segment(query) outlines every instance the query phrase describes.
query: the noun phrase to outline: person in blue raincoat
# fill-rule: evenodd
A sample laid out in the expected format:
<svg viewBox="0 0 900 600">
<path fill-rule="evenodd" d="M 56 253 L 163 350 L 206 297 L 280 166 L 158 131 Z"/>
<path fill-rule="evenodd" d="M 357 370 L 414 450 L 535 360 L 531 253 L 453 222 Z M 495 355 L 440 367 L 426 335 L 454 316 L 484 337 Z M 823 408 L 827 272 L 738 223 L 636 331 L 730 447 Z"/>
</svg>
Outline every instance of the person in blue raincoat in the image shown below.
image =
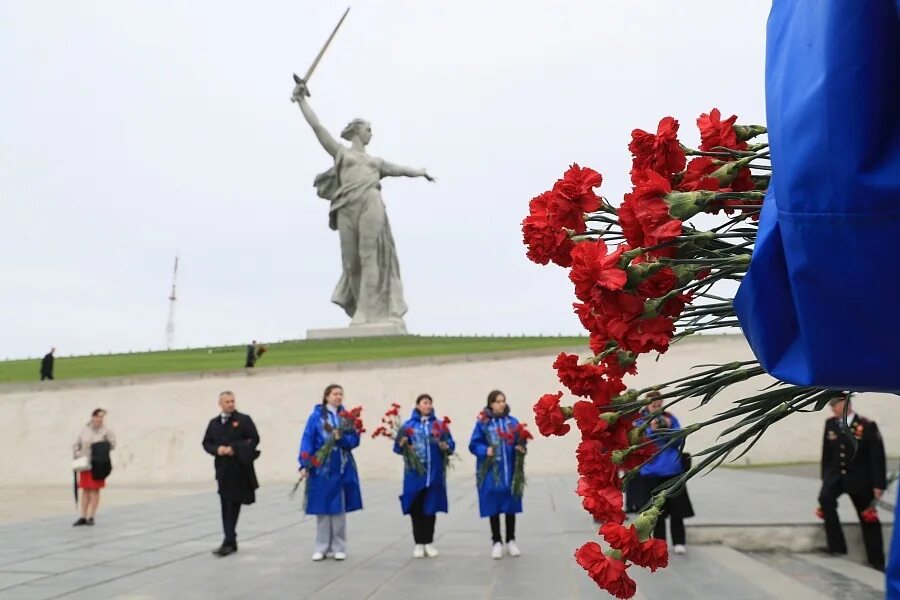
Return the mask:
<svg viewBox="0 0 900 600">
<path fill-rule="evenodd" d="M 686 534 L 684 519 L 695 516 L 686 485 L 678 495 L 667 497 L 653 533 L 654 538 L 666 540 L 666 520 L 669 520 L 674 554 L 686 554 Z M 679 444 L 661 450 L 640 469 L 640 475 L 648 495 L 654 489 L 672 478 L 681 474 L 686 470 L 682 452 L 683 444 Z M 648 405 L 641 411 L 640 424 L 652 417 L 647 434 L 661 449 L 665 442 L 658 432 L 664 431 L 669 432 L 680 431 L 682 428 L 677 418 L 667 411 L 662 411 L 663 401 L 660 397 L 660 392 L 647 393 Z"/>
<path fill-rule="evenodd" d="M 900 392 L 900 370 L 896 369 L 897 340 L 900 335 L 900 321 L 892 316 L 896 298 L 900 296 L 900 279 L 892 271 L 900 225 L 900 0 L 833 1 L 809 0 L 774 0 L 767 24 L 766 59 L 766 108 L 773 173 L 762 211 L 751 265 L 733 302 L 741 327 L 761 365 L 773 376 L 791 383 L 841 390 Z M 886 598 L 900 600 L 900 527 L 895 527 L 886 572 Z M 895 505 L 895 521 L 900 523 L 900 494 Z"/>
<path fill-rule="evenodd" d="M 500 515 L 505 514 L 506 536 L 506 551 L 510 556 L 517 557 L 521 554 L 515 540 L 516 514 L 522 512 L 522 498 L 512 494 L 512 480 L 518 454 L 525 454 L 524 444 L 510 443 L 507 436 L 514 435 L 520 421 L 512 417 L 504 394 L 497 389 L 489 393 L 486 406 L 475 425 L 469 445 L 470 452 L 476 456 L 476 483 L 478 490 L 480 516 L 490 518 L 492 537 L 492 559 L 503 558 L 504 548 L 501 532 Z"/>
<path fill-rule="evenodd" d="M 299 460 L 301 477 L 308 477 L 305 498 L 305 513 L 317 516 L 317 530 L 313 560 L 320 561 L 329 555 L 338 560 L 346 559 L 346 513 L 362 509 L 362 501 L 358 474 L 352 450 L 360 444 L 360 436 L 353 428 L 341 428 L 340 413 L 344 411 L 343 404 L 344 391 L 340 385 L 332 384 L 325 389 L 322 403 L 315 407 L 307 420 L 300 445 Z M 334 439 L 334 446 L 326 459 L 319 464 L 316 455 L 330 437 Z"/>
<path fill-rule="evenodd" d="M 413 558 L 436 557 L 440 554 L 433 544 L 436 514 L 448 511 L 448 504 L 444 458 L 455 451 L 455 443 L 448 430 L 441 425 L 434 412 L 432 397 L 422 393 L 416 400 L 416 405 L 411 416 L 402 426 L 395 441 L 394 452 L 403 455 L 405 445 L 411 445 L 420 462 L 424 472 L 419 472 L 407 464 L 404 469 L 403 493 L 400 497 L 402 513 L 411 517 L 414 542 Z"/>
</svg>

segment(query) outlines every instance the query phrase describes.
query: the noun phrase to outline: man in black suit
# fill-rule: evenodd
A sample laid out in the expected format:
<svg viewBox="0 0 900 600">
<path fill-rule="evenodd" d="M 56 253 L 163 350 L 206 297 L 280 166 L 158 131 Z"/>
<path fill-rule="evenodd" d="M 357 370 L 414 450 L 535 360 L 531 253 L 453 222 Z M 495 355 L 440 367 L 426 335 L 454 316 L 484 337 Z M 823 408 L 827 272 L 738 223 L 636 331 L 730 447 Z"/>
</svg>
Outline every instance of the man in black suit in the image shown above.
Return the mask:
<svg viewBox="0 0 900 600">
<path fill-rule="evenodd" d="M 862 516 L 875 500 L 880 498 L 886 486 L 886 465 L 884 445 L 876 423 L 856 414 L 851 404 L 850 393 L 840 393 L 829 402 L 834 413 L 826 422 L 823 440 L 821 469 L 822 485 L 819 497 L 819 503 L 823 513 L 828 546 L 826 551 L 837 554 L 847 554 L 847 547 L 837 512 L 837 498 L 847 492 L 859 515 L 868 561 L 873 568 L 884 571 L 884 554 L 881 523 L 877 519 L 871 522 Z M 857 446 L 855 453 L 851 443 L 851 438 L 855 439 Z"/>
<path fill-rule="evenodd" d="M 52 380 L 54 379 L 53 375 L 55 346 L 43 358 L 41 362 L 40 375 L 42 381 L 46 379 Z"/>
<path fill-rule="evenodd" d="M 220 498 L 224 538 L 222 545 L 212 553 L 218 556 L 226 556 L 237 551 L 236 534 L 236 526 L 242 504 L 251 504 L 255 502 L 255 490 L 259 487 L 252 462 L 260 455 L 257 449 L 260 440 L 255 426 L 250 416 L 235 411 L 235 396 L 231 391 L 224 391 L 219 396 L 220 415 L 210 420 L 202 443 L 204 450 L 215 457 L 214 463 Z"/>
</svg>

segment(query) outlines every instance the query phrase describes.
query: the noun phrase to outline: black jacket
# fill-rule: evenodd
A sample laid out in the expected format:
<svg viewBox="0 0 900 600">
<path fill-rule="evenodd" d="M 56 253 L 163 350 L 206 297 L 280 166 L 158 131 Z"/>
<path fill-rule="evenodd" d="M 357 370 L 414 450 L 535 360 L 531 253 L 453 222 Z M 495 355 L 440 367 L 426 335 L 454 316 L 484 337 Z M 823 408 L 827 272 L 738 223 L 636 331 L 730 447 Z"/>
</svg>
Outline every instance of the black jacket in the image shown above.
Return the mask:
<svg viewBox="0 0 900 600">
<path fill-rule="evenodd" d="M 54 357 L 52 353 L 47 353 L 43 358 L 41 362 L 40 375 L 47 377 L 52 377 L 53 373 Z"/>
<path fill-rule="evenodd" d="M 214 463 L 219 494 L 231 501 L 249 504 L 255 503 L 255 490 L 259 487 L 254 468 L 253 462 L 259 455 L 257 448 L 260 440 L 255 425 L 249 416 L 235 411 L 223 425 L 220 415 L 210 419 L 202 444 L 206 452 L 216 457 Z M 217 456 L 218 446 L 228 446 L 234 448 L 235 456 Z"/>
<path fill-rule="evenodd" d="M 110 453 L 112 448 L 110 442 L 105 441 L 96 442 L 91 445 L 91 469 L 92 477 L 96 480 L 104 480 L 110 475 L 112 468 Z"/>
<path fill-rule="evenodd" d="M 824 431 L 821 468 L 822 481 L 827 485 L 841 481 L 845 491 L 852 492 L 886 488 L 886 465 L 885 452 L 882 438 L 875 422 L 856 415 L 846 431 L 841 431 L 840 422 L 843 417 L 832 417 L 827 420 Z M 858 447 L 855 456 L 851 444 L 847 437 L 848 433 L 856 439 Z"/>
<path fill-rule="evenodd" d="M 245 362 L 245 367 L 254 367 L 256 360 L 256 350 L 255 346 L 251 344 L 247 346 Z"/>
</svg>

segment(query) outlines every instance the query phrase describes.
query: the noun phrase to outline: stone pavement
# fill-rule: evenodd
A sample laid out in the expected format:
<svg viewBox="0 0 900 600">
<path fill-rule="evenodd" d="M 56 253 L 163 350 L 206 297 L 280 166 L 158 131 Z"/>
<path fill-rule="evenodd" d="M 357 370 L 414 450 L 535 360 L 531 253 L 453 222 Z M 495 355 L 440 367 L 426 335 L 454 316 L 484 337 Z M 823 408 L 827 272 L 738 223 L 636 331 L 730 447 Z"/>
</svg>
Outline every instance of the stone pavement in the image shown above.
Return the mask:
<svg viewBox="0 0 900 600">
<path fill-rule="evenodd" d="M 239 554 L 220 559 L 209 554 L 221 539 L 217 497 L 210 491 L 101 510 L 96 527 L 71 528 L 71 515 L 31 520 L 0 526 L 0 599 L 64 598 L 71 599 L 197 599 L 394 598 L 399 597 L 523 599 L 604 597 L 572 559 L 574 549 L 591 538 L 596 529 L 573 495 L 574 478 L 567 475 L 530 480 L 517 537 L 524 556 L 491 561 L 488 524 L 477 517 L 477 502 L 470 479 L 456 474 L 451 484 L 451 514 L 439 516 L 436 543 L 442 553 L 438 559 L 412 560 L 409 524 L 399 513 L 396 482 L 365 482 L 363 490 L 366 510 L 349 515 L 349 560 L 311 563 L 314 523 L 299 511 L 299 496 L 289 500 L 290 484 L 270 484 L 261 488 L 257 504 L 244 508 L 239 525 Z M 884 589 L 881 575 L 862 566 L 821 556 L 742 553 L 727 547 L 690 545 L 687 556 L 673 556 L 669 568 L 654 573 L 631 567 L 642 599 L 728 598 L 734 600 L 773 598 L 881 598 Z M 767 512 L 772 522 L 811 517 L 808 485 L 816 482 L 785 476 L 787 481 L 752 472 L 721 470 L 695 483 L 690 490 L 698 513 L 688 530 L 689 538 L 705 526 L 725 519 L 750 521 Z"/>
</svg>

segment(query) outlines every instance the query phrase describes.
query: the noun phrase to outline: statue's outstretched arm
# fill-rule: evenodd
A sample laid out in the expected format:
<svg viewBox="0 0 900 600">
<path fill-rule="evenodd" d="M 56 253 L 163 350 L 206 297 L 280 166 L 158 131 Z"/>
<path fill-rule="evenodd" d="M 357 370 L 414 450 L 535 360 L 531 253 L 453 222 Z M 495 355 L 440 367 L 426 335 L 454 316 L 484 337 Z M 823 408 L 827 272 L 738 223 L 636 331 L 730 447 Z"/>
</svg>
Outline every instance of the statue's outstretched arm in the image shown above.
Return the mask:
<svg viewBox="0 0 900 600">
<path fill-rule="evenodd" d="M 313 130 L 314 133 L 322 146 L 332 157 L 335 157 L 341 145 L 335 139 L 320 122 L 317 116 L 309 105 L 306 99 L 305 86 L 301 83 L 296 86 L 292 97 L 292 101 L 296 102 L 300 108 L 302 114 Z"/>
<path fill-rule="evenodd" d="M 435 181 L 435 179 L 429 175 L 425 169 L 419 169 L 397 165 L 383 160 L 381 167 L 381 173 L 383 177 L 423 177 L 430 181 Z"/>
</svg>

